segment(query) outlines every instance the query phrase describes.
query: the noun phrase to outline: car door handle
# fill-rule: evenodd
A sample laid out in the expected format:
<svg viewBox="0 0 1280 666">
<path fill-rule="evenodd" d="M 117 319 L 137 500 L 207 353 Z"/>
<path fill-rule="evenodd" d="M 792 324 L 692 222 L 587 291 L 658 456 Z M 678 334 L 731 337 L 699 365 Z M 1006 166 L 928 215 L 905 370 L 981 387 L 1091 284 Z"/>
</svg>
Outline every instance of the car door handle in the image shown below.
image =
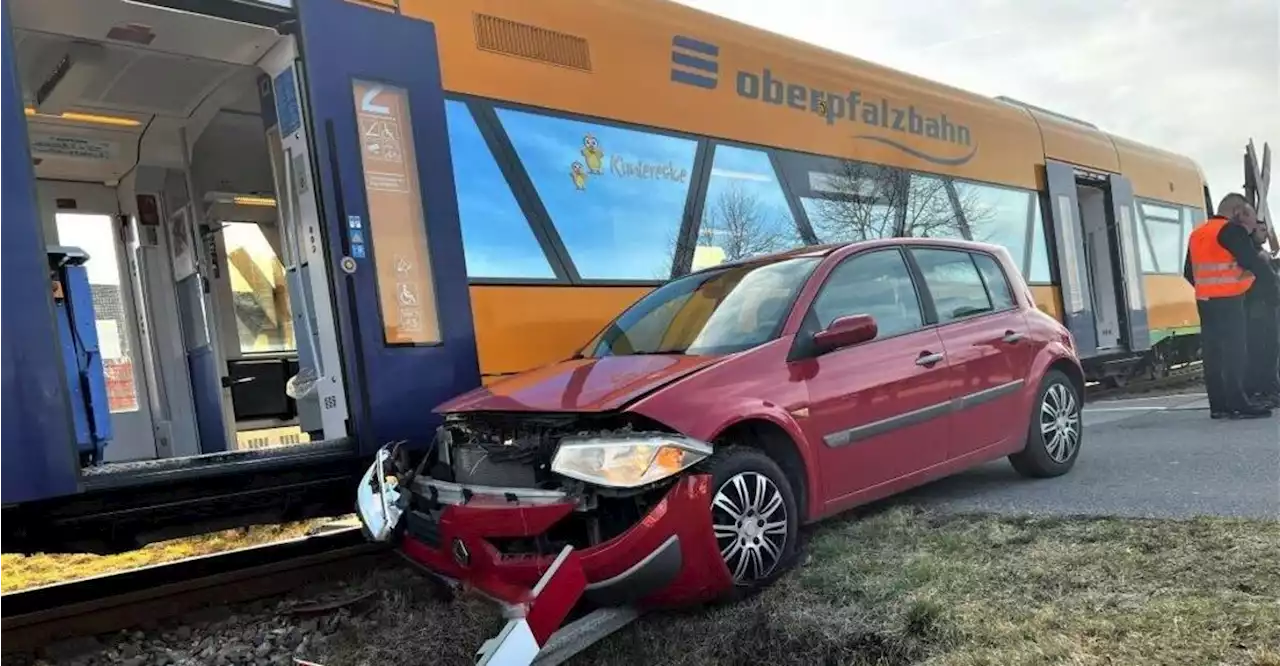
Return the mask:
<svg viewBox="0 0 1280 666">
<path fill-rule="evenodd" d="M 940 353 L 933 353 L 925 351 L 916 359 L 915 363 L 920 366 L 926 367 L 930 367 L 938 363 L 944 359 L 944 354 Z"/>
<path fill-rule="evenodd" d="M 1019 342 L 1024 338 L 1023 334 L 1008 329 L 1002 339 L 1004 342 L 1012 344 Z"/>
</svg>

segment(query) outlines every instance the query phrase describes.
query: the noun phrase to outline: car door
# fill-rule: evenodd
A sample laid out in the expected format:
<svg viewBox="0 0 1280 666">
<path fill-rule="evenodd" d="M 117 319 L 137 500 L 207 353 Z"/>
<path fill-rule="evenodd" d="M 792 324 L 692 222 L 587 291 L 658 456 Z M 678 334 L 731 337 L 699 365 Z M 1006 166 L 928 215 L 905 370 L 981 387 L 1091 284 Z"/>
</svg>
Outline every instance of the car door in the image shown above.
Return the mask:
<svg viewBox="0 0 1280 666">
<path fill-rule="evenodd" d="M 868 342 L 797 361 L 793 369 L 805 378 L 810 398 L 808 419 L 801 419 L 807 439 L 818 448 L 824 494 L 829 510 L 887 494 L 893 490 L 885 483 L 944 461 L 951 428 L 948 408 L 947 363 L 939 335 L 928 323 L 905 258 L 899 248 L 870 250 L 847 257 L 829 273 L 808 310 L 800 335 L 805 339 L 840 316 L 870 315 L 877 321 L 878 337 Z"/>
<path fill-rule="evenodd" d="M 952 248 L 912 248 L 909 252 L 917 267 L 929 302 L 936 315 L 951 377 L 954 438 L 947 458 L 955 458 L 1005 444 L 1023 428 L 1014 426 L 1023 418 L 1013 418 L 1019 409 L 1030 346 L 1026 321 L 1013 296 L 1008 279 L 996 258 L 989 254 Z"/>
</svg>

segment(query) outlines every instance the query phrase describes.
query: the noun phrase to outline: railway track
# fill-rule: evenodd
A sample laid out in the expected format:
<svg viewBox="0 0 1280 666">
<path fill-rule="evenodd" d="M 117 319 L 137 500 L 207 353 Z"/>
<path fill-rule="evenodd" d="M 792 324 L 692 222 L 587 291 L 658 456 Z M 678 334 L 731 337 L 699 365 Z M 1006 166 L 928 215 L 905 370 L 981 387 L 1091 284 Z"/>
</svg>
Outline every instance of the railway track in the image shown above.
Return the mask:
<svg viewBox="0 0 1280 666">
<path fill-rule="evenodd" d="M 357 528 L 259 546 L 0 595 L 3 653 L 26 652 L 63 638 L 101 634 L 151 623 L 157 618 L 171 618 L 207 606 L 231 604 L 277 595 L 310 583 L 342 577 L 377 564 L 380 559 L 390 557 L 385 545 L 368 542 Z"/>
<path fill-rule="evenodd" d="M 1099 384 L 1091 384 L 1086 387 L 1085 401 L 1090 402 L 1146 395 L 1163 392 L 1176 393 L 1194 389 L 1201 385 L 1203 380 L 1202 365 L 1198 361 L 1171 368 L 1166 376 L 1160 378 L 1132 380 L 1121 386 L 1105 387 Z"/>
</svg>

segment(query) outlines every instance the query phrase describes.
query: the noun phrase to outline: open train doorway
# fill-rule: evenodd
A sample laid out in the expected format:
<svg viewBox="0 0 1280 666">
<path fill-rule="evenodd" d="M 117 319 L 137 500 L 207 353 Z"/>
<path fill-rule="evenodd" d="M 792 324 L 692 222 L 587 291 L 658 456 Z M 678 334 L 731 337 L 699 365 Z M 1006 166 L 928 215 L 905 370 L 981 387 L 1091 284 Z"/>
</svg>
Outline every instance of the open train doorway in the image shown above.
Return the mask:
<svg viewBox="0 0 1280 666">
<path fill-rule="evenodd" d="M 119 483 L 241 459 L 296 455 L 348 448 L 348 408 L 324 246 L 315 241 L 320 222 L 314 187 L 307 189 L 313 166 L 299 104 L 301 83 L 291 72 L 298 55 L 294 39 L 274 29 L 291 18 L 288 12 L 258 6 L 254 15 L 230 19 L 126 0 L 12 0 L 9 9 L 48 258 L 70 337 L 65 341 L 74 412 L 87 426 L 76 434 L 86 485 Z M 287 70 L 289 128 L 282 134 L 272 82 Z"/>
<path fill-rule="evenodd" d="M 1078 351 L 1090 380 L 1104 381 L 1127 377 L 1151 347 L 1146 295 L 1139 255 L 1139 233 L 1132 185 L 1127 178 L 1118 174 L 1099 172 L 1052 160 L 1046 160 L 1046 175 L 1058 270 L 1062 292 L 1064 320 L 1075 339 Z"/>
</svg>

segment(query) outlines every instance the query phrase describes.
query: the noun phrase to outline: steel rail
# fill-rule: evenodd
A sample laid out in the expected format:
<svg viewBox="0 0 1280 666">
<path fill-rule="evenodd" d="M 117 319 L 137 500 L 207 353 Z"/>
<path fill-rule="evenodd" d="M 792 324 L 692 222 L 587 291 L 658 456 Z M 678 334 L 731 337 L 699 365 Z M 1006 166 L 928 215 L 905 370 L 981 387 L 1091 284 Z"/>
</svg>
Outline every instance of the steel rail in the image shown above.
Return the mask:
<svg viewBox="0 0 1280 666">
<path fill-rule="evenodd" d="M 390 554 L 385 544 L 368 543 L 358 528 L 338 531 L 193 558 L 0 595 L 3 653 L 31 651 L 58 639 L 106 633 L 155 623 L 157 618 L 172 618 L 205 606 L 231 604 L 277 595 L 313 582 L 347 576 Z"/>
</svg>

